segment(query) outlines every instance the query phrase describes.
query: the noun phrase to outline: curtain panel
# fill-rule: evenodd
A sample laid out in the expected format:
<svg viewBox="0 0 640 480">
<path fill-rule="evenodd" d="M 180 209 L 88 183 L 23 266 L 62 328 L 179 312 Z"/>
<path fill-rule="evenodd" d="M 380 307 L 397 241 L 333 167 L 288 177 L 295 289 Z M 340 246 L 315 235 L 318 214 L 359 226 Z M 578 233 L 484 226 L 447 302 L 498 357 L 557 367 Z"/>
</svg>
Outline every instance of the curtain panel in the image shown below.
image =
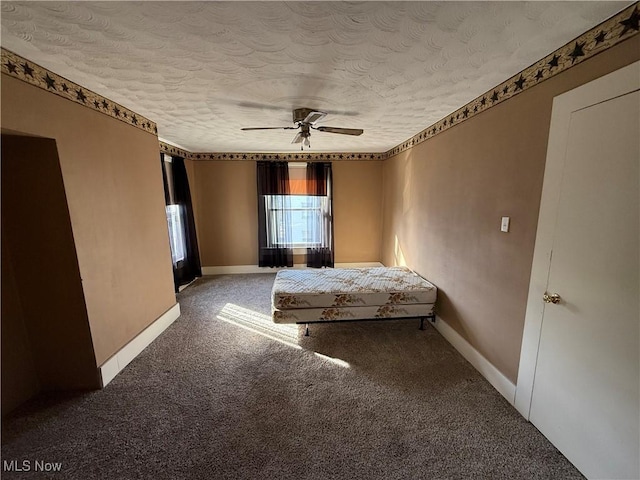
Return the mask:
<svg viewBox="0 0 640 480">
<path fill-rule="evenodd" d="M 320 242 L 316 245 L 307 248 L 307 266 L 313 268 L 334 267 L 334 237 L 332 207 L 332 163 L 311 162 L 307 164 L 306 174 L 307 182 L 307 195 L 325 197 L 324 201 L 320 203 L 321 207 L 321 214 L 320 219 L 312 219 L 313 225 L 308 225 L 308 230 L 319 229 L 319 231 L 315 232 L 314 238 L 319 238 Z"/>
<path fill-rule="evenodd" d="M 290 213 L 290 187 L 288 166 L 287 162 L 258 161 L 257 166 L 258 212 L 258 262 L 260 267 L 293 267 L 293 250 L 291 246 L 292 235 Z"/>
<path fill-rule="evenodd" d="M 175 291 L 178 292 L 180 286 L 190 283 L 197 277 L 202 276 L 192 203 L 186 168 L 182 157 L 172 156 L 172 162 L 165 162 L 164 154 L 161 155 L 163 178 L 165 189 L 165 200 L 167 208 L 168 225 L 170 229 L 170 239 L 172 243 L 172 252 L 174 281 Z M 177 221 L 169 221 L 171 215 L 178 215 Z M 180 252 L 176 258 L 176 249 Z M 177 231 L 171 231 L 172 228 Z"/>
<path fill-rule="evenodd" d="M 165 160 L 165 154 L 160 152 L 161 167 L 164 189 L 165 205 L 171 205 L 171 196 L 167 168 L 167 163 Z"/>
</svg>

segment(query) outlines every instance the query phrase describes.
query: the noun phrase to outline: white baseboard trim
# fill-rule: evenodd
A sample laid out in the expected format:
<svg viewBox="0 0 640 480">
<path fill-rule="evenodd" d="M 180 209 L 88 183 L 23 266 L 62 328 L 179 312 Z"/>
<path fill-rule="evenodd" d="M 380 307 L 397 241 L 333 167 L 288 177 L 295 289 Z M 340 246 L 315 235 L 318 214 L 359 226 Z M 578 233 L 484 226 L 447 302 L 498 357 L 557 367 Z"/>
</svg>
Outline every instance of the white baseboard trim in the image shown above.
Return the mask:
<svg viewBox="0 0 640 480">
<path fill-rule="evenodd" d="M 337 263 L 335 264 L 335 268 L 363 268 L 380 267 L 385 266 L 380 262 L 359 262 L 355 263 Z"/>
<path fill-rule="evenodd" d="M 438 317 L 437 318 L 434 326 L 445 339 L 468 361 L 474 366 L 505 399 L 513 406 L 515 399 L 516 386 L 472 346 L 458 333 L 450 326 Z"/>
<path fill-rule="evenodd" d="M 196 278 L 195 278 L 188 283 L 180 286 L 179 285 L 178 292 L 181 292 L 188 287 L 194 282 L 195 282 Z"/>
<path fill-rule="evenodd" d="M 259 267 L 256 265 L 237 265 L 233 266 L 208 266 L 202 267 L 202 275 L 241 274 L 264 273 L 274 273 L 278 271 L 286 269 L 287 268 L 281 268 Z M 379 262 L 360 262 L 358 263 L 336 263 L 334 268 L 356 268 L 377 267 L 384 266 Z M 293 269 L 302 269 L 307 268 L 306 264 L 294 264 Z"/>
<path fill-rule="evenodd" d="M 167 328 L 180 316 L 180 305 L 177 303 L 133 339 L 101 366 L 100 365 L 99 369 L 103 389 L 121 371 L 149 345 Z"/>
</svg>

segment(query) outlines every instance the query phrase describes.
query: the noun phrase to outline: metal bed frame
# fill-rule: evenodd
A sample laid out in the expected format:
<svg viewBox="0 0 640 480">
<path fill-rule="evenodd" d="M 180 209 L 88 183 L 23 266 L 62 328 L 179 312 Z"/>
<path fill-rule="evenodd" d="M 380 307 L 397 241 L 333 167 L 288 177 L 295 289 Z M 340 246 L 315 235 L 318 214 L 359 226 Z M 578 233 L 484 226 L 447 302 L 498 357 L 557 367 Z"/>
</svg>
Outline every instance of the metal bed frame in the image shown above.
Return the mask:
<svg viewBox="0 0 640 480">
<path fill-rule="evenodd" d="M 381 318 L 358 319 L 336 320 L 331 320 L 329 321 L 325 320 L 305 322 L 296 322 L 297 325 L 305 325 L 305 332 L 304 336 L 310 336 L 309 326 L 310 324 L 329 323 L 342 323 L 347 322 L 370 321 L 380 321 L 397 320 L 420 319 L 420 325 L 419 329 L 424 331 L 424 320 L 427 319 L 434 324 L 436 320 L 436 315 L 434 311 L 430 314 L 425 316 L 417 317 L 416 316 L 410 317 L 403 317 Z"/>
</svg>

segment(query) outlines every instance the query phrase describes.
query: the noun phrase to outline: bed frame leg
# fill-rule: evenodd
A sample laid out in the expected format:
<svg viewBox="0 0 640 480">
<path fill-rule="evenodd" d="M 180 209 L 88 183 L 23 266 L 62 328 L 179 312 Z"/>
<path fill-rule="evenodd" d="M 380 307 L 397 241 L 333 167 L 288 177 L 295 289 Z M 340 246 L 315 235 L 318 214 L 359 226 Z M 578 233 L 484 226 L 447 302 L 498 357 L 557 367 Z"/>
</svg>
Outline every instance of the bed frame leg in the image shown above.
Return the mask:
<svg viewBox="0 0 640 480">
<path fill-rule="evenodd" d="M 425 318 L 429 320 L 430 322 L 434 323 L 436 322 L 436 318 L 435 313 L 433 313 L 425 317 L 421 317 L 420 320 L 420 330 L 424 330 L 424 322 Z"/>
<path fill-rule="evenodd" d="M 305 324 L 305 332 L 304 336 L 310 336 L 309 329 L 309 328 L 308 324 Z"/>
</svg>

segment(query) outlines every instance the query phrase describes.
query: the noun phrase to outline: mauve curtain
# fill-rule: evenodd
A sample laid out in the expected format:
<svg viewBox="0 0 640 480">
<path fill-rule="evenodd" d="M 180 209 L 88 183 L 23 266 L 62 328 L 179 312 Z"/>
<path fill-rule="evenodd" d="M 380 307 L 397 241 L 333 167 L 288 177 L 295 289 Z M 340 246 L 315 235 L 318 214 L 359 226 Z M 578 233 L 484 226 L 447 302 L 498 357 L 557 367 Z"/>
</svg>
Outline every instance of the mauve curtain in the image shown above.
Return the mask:
<svg viewBox="0 0 640 480">
<path fill-rule="evenodd" d="M 319 199 L 322 215 L 318 222 L 314 221 L 313 226 L 309 228 L 319 229 L 320 245 L 307 248 L 307 266 L 315 268 L 328 267 L 334 267 L 334 243 L 332 209 L 332 163 L 310 162 L 307 166 L 307 184 L 308 192 L 306 194 L 326 198 Z"/>
<path fill-rule="evenodd" d="M 184 285 L 192 281 L 197 277 L 202 276 L 192 204 L 186 168 L 183 157 L 172 156 L 171 171 L 172 175 L 173 195 L 173 203 L 179 205 L 183 228 L 184 228 L 185 252 L 185 258 L 174 265 L 174 280 L 176 291 L 178 291 L 179 286 Z"/>
<path fill-rule="evenodd" d="M 289 196 L 290 192 L 288 162 L 280 162 L 258 161 L 257 166 L 258 212 L 258 225 L 259 267 L 293 267 L 293 250 L 291 246 L 291 222 L 288 210 L 290 203 Z"/>
</svg>

